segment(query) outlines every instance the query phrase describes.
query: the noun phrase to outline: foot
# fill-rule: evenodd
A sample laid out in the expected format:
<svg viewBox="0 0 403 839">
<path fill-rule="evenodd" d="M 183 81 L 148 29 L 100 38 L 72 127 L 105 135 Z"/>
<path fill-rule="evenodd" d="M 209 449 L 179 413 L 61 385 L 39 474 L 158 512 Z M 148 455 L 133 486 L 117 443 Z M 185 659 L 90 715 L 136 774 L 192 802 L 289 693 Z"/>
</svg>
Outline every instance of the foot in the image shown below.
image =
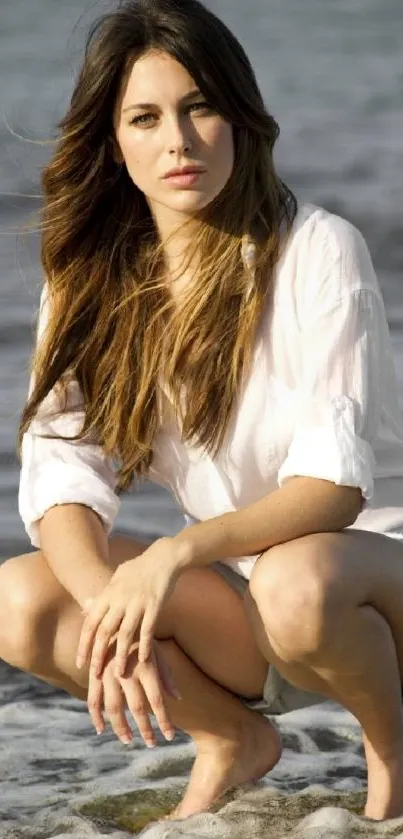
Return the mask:
<svg viewBox="0 0 403 839">
<path fill-rule="evenodd" d="M 403 737 L 397 738 L 387 750 L 383 747 L 382 752 L 373 746 L 363 730 L 363 742 L 367 764 L 368 782 L 367 800 L 364 814 L 367 818 L 378 821 L 403 816 Z"/>
<path fill-rule="evenodd" d="M 215 801 L 231 788 L 243 784 L 256 782 L 275 766 L 281 755 L 281 742 L 279 733 L 266 718 L 254 711 L 247 724 L 241 727 L 232 739 L 219 739 L 215 737 L 196 745 L 196 758 L 193 765 L 188 786 L 182 800 L 176 809 L 167 816 L 168 819 L 181 819 L 208 810 Z"/>
<path fill-rule="evenodd" d="M 400 817 L 403 817 L 403 752 L 394 758 L 387 761 L 379 762 L 376 768 L 368 765 L 368 795 L 364 815 L 368 818 L 375 820 L 381 820 Z"/>
</svg>

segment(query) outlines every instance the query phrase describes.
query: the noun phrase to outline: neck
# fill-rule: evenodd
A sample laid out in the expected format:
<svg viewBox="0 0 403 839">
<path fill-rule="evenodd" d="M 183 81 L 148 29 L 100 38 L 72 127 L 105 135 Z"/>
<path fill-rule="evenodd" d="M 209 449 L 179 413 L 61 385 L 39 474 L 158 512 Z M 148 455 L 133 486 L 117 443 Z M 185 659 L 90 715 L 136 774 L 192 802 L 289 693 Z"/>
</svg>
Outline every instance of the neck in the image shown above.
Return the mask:
<svg viewBox="0 0 403 839">
<path fill-rule="evenodd" d="M 177 236 L 170 237 L 169 241 L 164 245 L 164 258 L 166 282 L 173 297 L 178 297 L 182 292 L 194 279 L 197 273 L 200 261 L 198 253 L 192 253 L 192 245 L 190 237 L 186 238 Z"/>
<path fill-rule="evenodd" d="M 166 207 L 157 207 L 152 204 L 151 209 L 160 240 L 163 246 L 165 271 L 167 282 L 170 286 L 174 296 L 188 284 L 196 274 L 199 263 L 199 255 L 191 253 L 192 246 L 199 223 L 198 219 L 186 216 L 182 213 L 168 212 Z"/>
</svg>

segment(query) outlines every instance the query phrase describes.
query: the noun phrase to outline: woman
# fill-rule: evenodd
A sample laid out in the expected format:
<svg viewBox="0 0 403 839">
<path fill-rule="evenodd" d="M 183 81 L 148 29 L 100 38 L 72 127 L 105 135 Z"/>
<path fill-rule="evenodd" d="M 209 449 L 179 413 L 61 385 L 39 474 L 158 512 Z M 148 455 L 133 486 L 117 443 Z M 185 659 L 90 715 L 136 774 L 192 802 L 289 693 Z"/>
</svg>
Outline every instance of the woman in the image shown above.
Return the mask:
<svg viewBox="0 0 403 839">
<path fill-rule="evenodd" d="M 104 729 L 103 711 L 123 743 L 133 738 L 124 710 L 127 704 L 147 745 L 156 744 L 148 714 L 153 712 L 167 740 L 178 726 L 194 738 L 196 757 L 186 794 L 173 815 L 179 819 L 208 808 L 226 788 L 264 776 L 282 754 L 278 733 L 265 716 L 329 697 L 346 706 L 361 722 L 368 769 L 367 817 L 378 819 L 403 814 L 403 728 L 401 690 L 403 671 L 403 545 L 391 537 L 403 533 L 403 433 L 384 305 L 366 244 L 356 227 L 312 204 L 301 206 L 275 172 L 272 155 L 279 128 L 264 106 L 248 57 L 225 25 L 196 0 L 129 0 L 94 24 L 53 158 L 43 172 L 42 260 L 45 276 L 28 400 L 22 415 L 18 441 L 22 464 L 18 507 L 35 552 L 8 560 L 0 569 L 1 626 L 0 653 L 5 660 L 87 701 L 96 729 Z M 171 489 L 187 518 L 187 526 L 174 538 L 161 538 L 148 547 L 111 532 L 122 491 L 145 476 Z"/>
</svg>

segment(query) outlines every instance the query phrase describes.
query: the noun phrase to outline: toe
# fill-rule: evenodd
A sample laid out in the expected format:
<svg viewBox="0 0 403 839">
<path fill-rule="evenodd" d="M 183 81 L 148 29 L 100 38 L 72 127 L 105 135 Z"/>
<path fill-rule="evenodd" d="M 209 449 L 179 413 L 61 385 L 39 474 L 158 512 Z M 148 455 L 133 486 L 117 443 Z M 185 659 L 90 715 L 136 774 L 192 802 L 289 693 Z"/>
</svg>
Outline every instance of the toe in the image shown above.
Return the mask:
<svg viewBox="0 0 403 839">
<path fill-rule="evenodd" d="M 168 814 L 162 819 L 165 820 L 174 820 L 180 817 L 177 814 L 177 808 L 176 808 Z"/>
</svg>

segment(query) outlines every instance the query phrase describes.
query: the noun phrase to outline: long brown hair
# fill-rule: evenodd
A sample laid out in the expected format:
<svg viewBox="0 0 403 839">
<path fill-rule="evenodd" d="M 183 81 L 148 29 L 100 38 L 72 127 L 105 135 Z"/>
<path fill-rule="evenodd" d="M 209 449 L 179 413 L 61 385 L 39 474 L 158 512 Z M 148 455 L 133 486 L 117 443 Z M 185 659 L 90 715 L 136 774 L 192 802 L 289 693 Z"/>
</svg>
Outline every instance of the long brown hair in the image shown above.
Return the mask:
<svg viewBox="0 0 403 839">
<path fill-rule="evenodd" d="M 251 358 L 256 331 L 277 262 L 297 211 L 297 199 L 275 172 L 272 149 L 279 134 L 278 124 L 266 109 L 250 63 L 241 45 L 225 24 L 197 0 L 125 0 L 117 9 L 98 18 L 89 31 L 83 63 L 65 117 L 58 123 L 60 133 L 52 159 L 41 174 L 44 197 L 41 224 L 41 256 L 48 291 L 49 315 L 46 329 L 32 356 L 30 368 L 32 389 L 22 414 L 18 435 L 18 453 L 21 458 L 22 438 L 51 389 L 63 396 L 57 412 L 69 412 L 67 384 L 74 377 L 81 389 L 84 420 L 80 433 L 70 440 L 95 439 L 117 463 L 117 493 L 129 487 L 135 477 L 146 477 L 152 460 L 153 440 L 161 422 L 159 394 L 161 380 L 168 386 L 184 441 L 201 445 L 214 456 L 220 449 Z M 187 288 L 179 305 L 174 307 L 163 277 L 163 252 L 146 199 L 113 156 L 113 111 L 128 67 L 150 48 L 168 53 L 186 68 L 211 106 L 232 125 L 235 155 L 233 171 L 219 195 L 205 208 L 192 242 L 192 254 L 198 254 L 200 267 L 196 281 Z M 250 236 L 255 248 L 254 270 L 243 260 L 241 247 Z"/>
</svg>

